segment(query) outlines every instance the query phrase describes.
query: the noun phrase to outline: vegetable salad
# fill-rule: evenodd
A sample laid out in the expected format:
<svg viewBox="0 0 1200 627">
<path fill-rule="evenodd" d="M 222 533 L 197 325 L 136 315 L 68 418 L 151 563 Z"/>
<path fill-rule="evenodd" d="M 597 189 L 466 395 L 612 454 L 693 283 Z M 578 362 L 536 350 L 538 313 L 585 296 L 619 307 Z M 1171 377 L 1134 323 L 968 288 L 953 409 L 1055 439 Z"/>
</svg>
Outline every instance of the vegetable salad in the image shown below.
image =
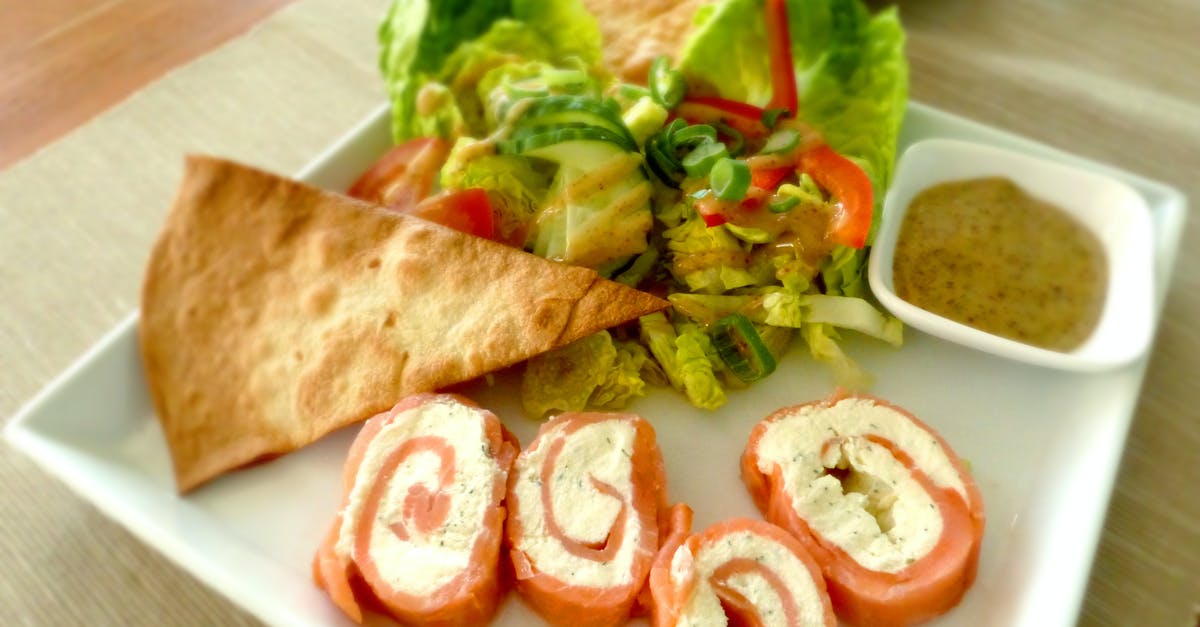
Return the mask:
<svg viewBox="0 0 1200 627">
<path fill-rule="evenodd" d="M 406 211 L 555 260 L 593 268 L 607 278 L 665 296 L 673 310 L 643 317 L 635 327 L 604 331 L 527 362 L 522 387 L 524 406 L 531 415 L 593 407 L 619 408 L 653 384 L 672 385 L 699 408 L 717 408 L 729 391 L 771 375 L 784 352 L 803 343 L 814 359 L 831 364 L 838 384 L 860 389 L 868 378 L 838 344 L 844 331 L 860 333 L 899 346 L 902 325 L 872 304 L 865 280 L 866 260 L 882 198 L 890 179 L 907 93 L 904 36 L 894 8 L 873 15 L 857 0 L 725 0 L 698 8 L 691 32 L 674 59 L 656 58 L 644 82 L 626 82 L 612 75 L 601 62 L 601 35 L 595 20 L 578 1 L 395 1 L 380 30 L 382 67 L 392 103 L 397 155 L 383 173 L 393 181 L 374 198 Z"/>
</svg>

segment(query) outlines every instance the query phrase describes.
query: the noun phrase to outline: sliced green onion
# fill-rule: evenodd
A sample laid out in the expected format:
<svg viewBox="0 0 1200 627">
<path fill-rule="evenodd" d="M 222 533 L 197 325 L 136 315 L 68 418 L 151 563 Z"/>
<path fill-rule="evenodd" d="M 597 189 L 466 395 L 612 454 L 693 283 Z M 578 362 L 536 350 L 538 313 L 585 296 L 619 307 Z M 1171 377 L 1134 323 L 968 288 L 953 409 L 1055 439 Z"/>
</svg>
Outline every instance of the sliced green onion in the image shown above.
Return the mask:
<svg viewBox="0 0 1200 627">
<path fill-rule="evenodd" d="M 789 115 L 790 111 L 786 108 L 768 108 L 763 111 L 761 118 L 762 123 L 769 129 L 774 128 L 780 118 Z"/>
<path fill-rule="evenodd" d="M 777 131 L 770 135 L 761 151 L 762 154 L 784 153 L 793 150 L 799 145 L 800 139 L 800 133 L 794 129 L 786 128 Z"/>
<path fill-rule="evenodd" d="M 575 69 L 549 69 L 541 72 L 541 77 L 548 86 L 556 87 L 584 84 L 588 79 L 587 74 L 581 70 Z"/>
<path fill-rule="evenodd" d="M 730 201 L 740 201 L 746 196 L 751 180 L 751 174 L 749 166 L 743 161 L 724 157 L 713 164 L 710 175 L 710 181 L 712 189 L 719 199 Z"/>
<path fill-rule="evenodd" d="M 696 124 L 687 126 L 672 134 L 672 141 L 676 147 L 694 146 L 709 142 L 717 142 L 717 132 L 712 126 L 705 124 Z"/>
<path fill-rule="evenodd" d="M 688 176 L 695 177 L 707 176 L 718 161 L 728 158 L 728 153 L 723 143 L 716 142 L 702 143 L 682 159 L 682 165 Z"/>
<path fill-rule="evenodd" d="M 740 226 L 727 221 L 724 225 L 729 232 L 739 239 L 748 243 L 754 244 L 769 243 L 773 238 L 772 234 L 766 230 L 757 228 Z"/>
<path fill-rule="evenodd" d="M 775 200 L 774 200 L 767 204 L 770 212 L 775 213 L 786 213 L 800 203 L 800 198 L 793 196 L 788 196 Z"/>
<path fill-rule="evenodd" d="M 740 132 L 728 125 L 720 121 L 716 121 L 711 124 L 720 134 L 728 138 L 726 142 L 729 153 L 733 156 L 739 155 L 745 147 L 745 141 L 744 137 Z"/>
<path fill-rule="evenodd" d="M 546 96 L 548 93 L 547 85 L 539 79 L 527 79 L 518 82 L 506 84 L 505 89 L 510 98 L 516 99 Z"/>
<path fill-rule="evenodd" d="M 622 83 L 618 89 L 618 94 L 623 98 L 635 101 L 643 97 L 647 97 L 651 96 L 650 90 L 648 88 L 632 84 Z"/>
<path fill-rule="evenodd" d="M 712 190 L 705 188 L 689 194 L 689 197 L 698 200 L 702 199 L 708 196 L 712 193 Z"/>
<path fill-rule="evenodd" d="M 717 320 L 712 326 L 710 333 L 714 348 L 733 374 L 743 381 L 749 383 L 762 379 L 773 372 L 776 367 L 776 361 L 752 322 L 744 314 L 734 313 Z"/>
<path fill-rule="evenodd" d="M 649 72 L 649 85 L 651 97 L 660 104 L 668 109 L 673 109 L 681 103 L 686 91 L 686 83 L 681 72 L 669 68 L 669 59 L 665 56 L 659 56 L 652 62 Z"/>
</svg>

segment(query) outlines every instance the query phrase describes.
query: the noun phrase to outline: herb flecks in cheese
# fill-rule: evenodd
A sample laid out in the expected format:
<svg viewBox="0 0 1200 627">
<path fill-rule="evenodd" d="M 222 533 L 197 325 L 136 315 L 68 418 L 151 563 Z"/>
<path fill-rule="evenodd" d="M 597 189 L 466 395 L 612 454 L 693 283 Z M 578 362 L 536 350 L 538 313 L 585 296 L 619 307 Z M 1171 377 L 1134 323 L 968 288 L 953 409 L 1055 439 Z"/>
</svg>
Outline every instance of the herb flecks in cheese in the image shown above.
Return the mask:
<svg viewBox="0 0 1200 627">
<path fill-rule="evenodd" d="M 686 545 L 680 547 L 672 558 L 672 576 L 681 581 L 686 569 L 691 568 L 695 584 L 676 625 L 680 627 L 719 625 L 726 624 L 725 610 L 713 585 L 721 567 L 736 560 L 749 559 L 760 565 L 763 572 L 771 573 L 787 586 L 781 591 L 759 572 L 741 572 L 720 580 L 748 600 L 756 609 L 764 627 L 789 626 L 785 604 L 789 603 L 798 613 L 798 625 L 824 625 L 824 619 L 822 599 L 805 564 L 786 547 L 770 538 L 747 531 L 726 534 L 715 542 L 701 545 L 694 557 Z"/>
<path fill-rule="evenodd" d="M 941 537 L 943 520 L 931 497 L 904 464 L 884 445 L 866 436 L 882 438 L 907 455 L 937 488 L 955 490 L 967 501 L 966 489 L 950 456 L 936 438 L 898 411 L 865 399 L 849 398 L 830 405 L 807 405 L 770 423 L 759 444 L 759 470 L 769 476 L 776 465 L 782 469 L 785 491 L 791 498 L 793 507 L 815 533 L 836 544 L 862 566 L 878 571 L 897 572 L 928 554 Z"/>
<path fill-rule="evenodd" d="M 488 446 L 483 422 L 471 407 L 443 401 L 434 401 L 402 412 L 384 426 L 370 444 L 358 469 L 348 502 L 342 513 L 342 523 L 336 548 L 338 554 L 347 558 L 352 555 L 357 539 L 355 535 L 370 489 L 390 456 L 407 442 L 415 440 L 438 443 L 431 447 L 415 448 L 396 466 L 377 511 L 375 524 L 371 527 L 370 552 L 376 565 L 393 589 L 415 595 L 426 595 L 435 591 L 467 568 L 484 514 L 491 505 L 494 478 L 500 469 Z M 438 529 L 427 530 L 405 513 L 406 501 L 411 493 L 426 493 L 448 501 L 449 507 Z M 447 450 L 454 474 L 444 481 L 442 476 L 448 469 Z"/>
<path fill-rule="evenodd" d="M 568 434 L 562 424 L 541 436 L 541 444 L 518 458 L 514 470 L 522 480 L 515 481 L 515 494 L 522 505 L 518 515 L 525 535 L 519 549 L 525 553 L 541 572 L 576 585 L 606 588 L 628 583 L 640 531 L 632 502 L 633 495 L 632 460 L 624 451 L 633 451 L 637 429 L 631 422 L 623 420 L 605 420 L 586 425 Z M 622 508 L 628 513 L 623 519 L 625 540 L 609 561 L 597 561 L 568 551 L 550 527 L 551 520 L 569 540 L 595 547 L 603 547 L 617 531 L 613 527 L 620 522 Z M 543 484 L 535 481 L 545 471 L 550 472 L 549 495 L 552 512 L 543 508 Z M 549 453 L 561 439 L 561 448 L 555 461 L 549 458 Z"/>
</svg>

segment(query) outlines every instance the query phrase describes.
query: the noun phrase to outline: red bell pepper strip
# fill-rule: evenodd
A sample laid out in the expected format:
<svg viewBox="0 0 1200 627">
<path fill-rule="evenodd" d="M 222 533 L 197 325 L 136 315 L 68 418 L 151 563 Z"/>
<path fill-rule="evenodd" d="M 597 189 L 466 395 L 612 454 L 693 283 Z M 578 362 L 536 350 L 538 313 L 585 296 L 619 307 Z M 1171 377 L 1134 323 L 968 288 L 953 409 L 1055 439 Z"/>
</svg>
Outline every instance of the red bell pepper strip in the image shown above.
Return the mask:
<svg viewBox="0 0 1200 627">
<path fill-rule="evenodd" d="M 793 118 L 797 115 L 799 105 L 788 24 L 786 0 L 765 0 L 765 22 L 773 89 L 769 107 L 787 109 Z"/>
<path fill-rule="evenodd" d="M 837 208 L 830 225 L 829 236 L 835 243 L 854 248 L 862 248 L 865 244 L 872 220 L 873 202 L 873 192 L 869 178 L 858 165 L 837 153 L 826 144 L 800 153 L 798 171 L 807 174 L 836 200 Z"/>
<path fill-rule="evenodd" d="M 725 123 L 748 139 L 765 137 L 769 132 L 762 120 L 764 109 L 741 102 L 716 97 L 690 96 L 675 109 L 675 115 L 691 124 L 711 123 L 717 121 Z"/>
<path fill-rule="evenodd" d="M 781 166 L 783 167 L 765 168 L 751 168 L 751 186 L 766 190 L 773 190 L 790 174 L 795 170 L 794 166 Z"/>
</svg>

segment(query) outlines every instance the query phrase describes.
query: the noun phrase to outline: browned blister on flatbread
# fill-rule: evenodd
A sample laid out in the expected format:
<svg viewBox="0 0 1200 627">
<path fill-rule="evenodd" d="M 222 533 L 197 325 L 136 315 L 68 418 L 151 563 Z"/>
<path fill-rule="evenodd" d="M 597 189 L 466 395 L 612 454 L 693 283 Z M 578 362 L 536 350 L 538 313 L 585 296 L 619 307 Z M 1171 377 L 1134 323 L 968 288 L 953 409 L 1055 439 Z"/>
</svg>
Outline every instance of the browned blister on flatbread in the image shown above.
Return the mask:
<svg viewBox="0 0 1200 627">
<path fill-rule="evenodd" d="M 654 58 L 662 54 L 675 59 L 691 31 L 694 14 L 699 7 L 714 0 L 584 0 L 583 4 L 597 19 L 604 42 L 604 61 L 621 79 L 639 83 L 645 83 L 649 67 Z"/>
<path fill-rule="evenodd" d="M 188 490 L 230 469 L 293 451 L 338 428 L 388 409 L 401 397 L 469 380 L 666 306 L 666 301 L 606 280 L 591 270 L 555 263 L 530 254 L 227 161 L 190 156 L 177 198 L 150 259 L 143 288 L 140 339 L 146 377 L 171 452 L 179 491 Z"/>
</svg>

